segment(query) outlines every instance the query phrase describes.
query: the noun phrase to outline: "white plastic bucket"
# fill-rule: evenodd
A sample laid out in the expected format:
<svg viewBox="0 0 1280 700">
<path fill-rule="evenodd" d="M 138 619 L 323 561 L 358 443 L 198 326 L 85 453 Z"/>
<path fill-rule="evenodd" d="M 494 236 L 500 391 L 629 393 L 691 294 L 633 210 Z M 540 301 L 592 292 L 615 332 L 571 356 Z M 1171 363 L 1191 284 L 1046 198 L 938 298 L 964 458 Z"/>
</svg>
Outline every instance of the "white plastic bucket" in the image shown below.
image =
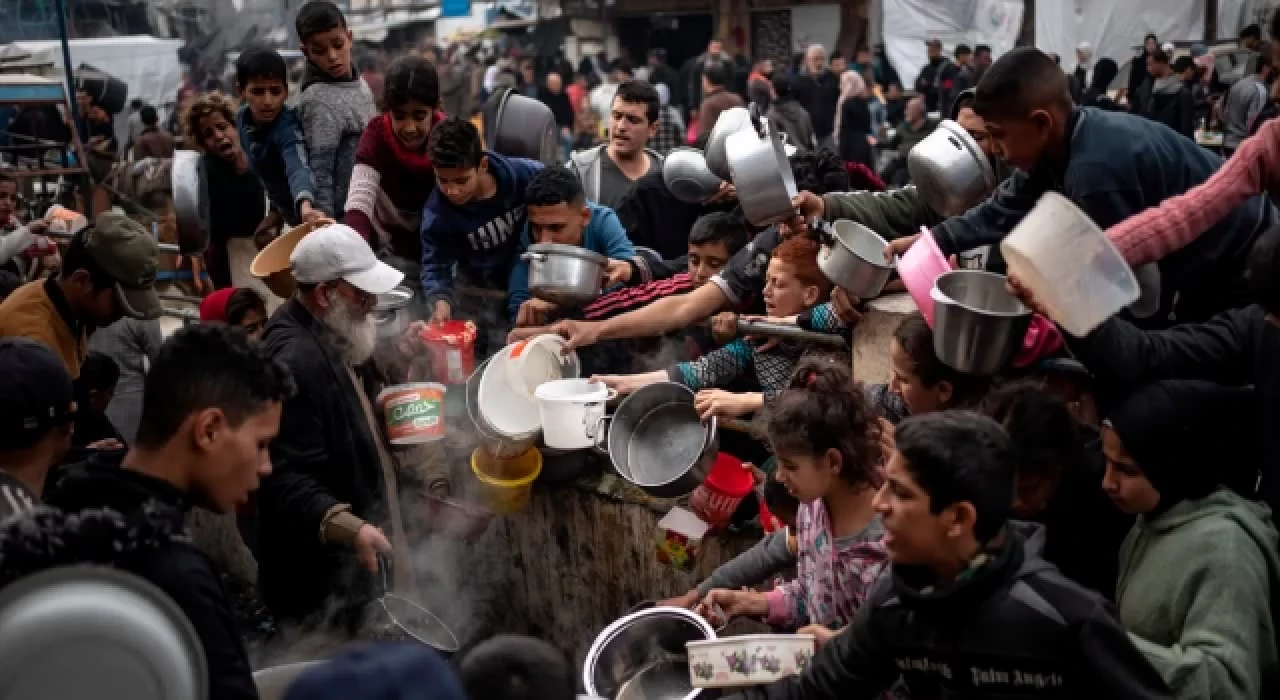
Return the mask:
<svg viewBox="0 0 1280 700">
<path fill-rule="evenodd" d="M 560 449 L 580 449 L 592 447 L 599 441 L 597 431 L 603 428 L 602 419 L 605 414 L 605 405 L 611 394 L 616 395 L 603 384 L 585 379 L 561 379 L 547 382 L 537 387 L 535 392 L 543 430 L 543 441 L 549 447 Z"/>
<path fill-rule="evenodd" d="M 565 378 L 577 378 L 581 371 L 576 354 L 562 355 L 563 341 L 559 336 L 544 335 L 506 346 L 489 361 L 481 378 L 478 393 L 478 406 L 480 413 L 490 426 L 502 437 L 521 438 L 536 434 L 542 428 L 537 399 L 534 393 L 539 386 L 547 382 Z"/>
<path fill-rule="evenodd" d="M 1050 192 L 1043 195 L 1033 208 L 1001 243 L 1001 249 L 1011 274 L 1017 276 L 1045 307 L 1052 319 L 1074 336 L 1084 336 L 1110 317 L 1138 299 L 1140 291 L 1137 279 L 1124 259 L 1102 231 L 1069 200 L 1057 193 Z"/>
</svg>

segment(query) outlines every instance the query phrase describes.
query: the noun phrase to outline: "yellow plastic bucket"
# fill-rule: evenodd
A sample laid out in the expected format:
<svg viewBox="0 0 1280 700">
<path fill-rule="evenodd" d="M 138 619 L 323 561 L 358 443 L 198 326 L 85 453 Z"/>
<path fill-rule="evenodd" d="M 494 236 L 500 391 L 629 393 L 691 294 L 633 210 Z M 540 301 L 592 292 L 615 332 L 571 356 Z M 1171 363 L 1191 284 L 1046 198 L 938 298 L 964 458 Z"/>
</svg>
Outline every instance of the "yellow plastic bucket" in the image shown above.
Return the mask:
<svg viewBox="0 0 1280 700">
<path fill-rule="evenodd" d="M 471 457 L 472 471 L 480 483 L 485 505 L 494 512 L 506 514 L 519 511 L 527 506 L 533 483 L 540 473 L 542 466 L 542 456 L 538 449 L 533 447 L 521 454 L 510 458 L 497 457 L 482 448 L 476 448 Z"/>
</svg>

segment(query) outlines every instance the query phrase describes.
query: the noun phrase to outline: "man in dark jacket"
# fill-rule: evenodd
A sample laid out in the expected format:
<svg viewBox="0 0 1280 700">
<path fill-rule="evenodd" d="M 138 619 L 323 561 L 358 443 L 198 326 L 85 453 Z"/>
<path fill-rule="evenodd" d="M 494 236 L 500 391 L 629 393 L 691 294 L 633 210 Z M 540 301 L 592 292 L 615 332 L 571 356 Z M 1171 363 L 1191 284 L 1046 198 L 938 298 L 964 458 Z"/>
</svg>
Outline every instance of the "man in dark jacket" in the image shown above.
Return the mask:
<svg viewBox="0 0 1280 700">
<path fill-rule="evenodd" d="M 938 111 L 943 115 L 951 114 L 957 96 L 962 92 L 973 87 L 976 83 L 972 61 L 972 49 L 967 45 L 961 44 L 956 47 L 954 54 L 955 61 L 946 63 L 940 71 L 938 93 Z"/>
<path fill-rule="evenodd" d="M 1063 72 L 1044 54 L 1032 48 L 1019 48 L 1007 53 L 991 67 L 977 91 L 973 110 L 986 121 L 987 131 L 1004 160 L 1019 171 L 1006 180 L 987 201 L 932 229 L 941 251 L 947 255 L 1001 242 L 1046 191 L 1061 192 L 1103 229 L 1206 180 L 1219 166 L 1222 159 L 1160 125 L 1135 116 L 1072 106 Z M 1143 303 L 1129 310 L 1148 327 L 1162 327 L 1177 322 L 1204 320 L 1223 309 L 1239 305 L 1244 298 L 1241 275 L 1250 245 L 1275 219 L 1275 211 L 1263 195 L 1252 198 L 1187 247 L 1137 272 L 1145 281 Z M 910 241 L 893 242 L 904 250 Z"/>
<path fill-rule="evenodd" d="M 248 659 L 227 595 L 212 561 L 191 542 L 185 528 L 186 515 L 194 504 L 225 514 L 242 505 L 272 467 L 267 448 L 279 427 L 282 403 L 295 389 L 287 370 L 271 360 L 240 331 L 213 324 L 179 330 L 165 343 L 147 377 L 143 411 L 135 445 L 127 452 L 103 452 L 62 472 L 45 497 L 48 506 L 11 525 L 8 536 L 0 537 L 0 586 L 36 571 L 72 563 L 116 566 L 153 583 L 180 607 L 201 641 L 209 672 L 209 699 L 230 700 L 258 698 Z"/>
<path fill-rule="evenodd" d="M 1009 438 L 996 422 L 970 412 L 944 411 L 904 419 L 895 429 L 896 448 L 887 466 L 886 481 L 873 503 L 883 519 L 891 565 L 849 625 L 821 648 L 802 674 L 744 693 L 743 698 L 774 700 L 871 699 L 900 682 L 913 698 L 1006 698 L 1010 700 L 1097 698 L 1172 699 L 1172 693 L 1130 640 L 1106 599 L 1069 581 L 1039 556 L 1009 522 L 1016 461 Z"/>
<path fill-rule="evenodd" d="M 727 81 L 733 81 L 733 58 L 724 48 L 722 40 L 716 37 L 709 40 L 706 52 L 689 59 L 683 64 L 679 72 L 680 87 L 672 86 L 671 103 L 685 107 L 689 119 L 696 117 L 703 95 L 702 75 L 706 65 L 710 62 L 719 62 L 725 64 L 728 70 Z"/>
<path fill-rule="evenodd" d="M 1180 75 L 1176 74 L 1171 67 L 1169 55 L 1161 50 L 1149 55 L 1146 60 L 1151 79 L 1144 84 L 1137 97 L 1140 113 L 1147 118 L 1161 123 L 1189 138 L 1194 138 L 1194 98 Z"/>
<path fill-rule="evenodd" d="M 834 121 L 840 93 L 839 76 L 828 69 L 825 50 L 821 45 L 813 44 L 806 50 L 803 74 L 797 77 L 793 88 L 796 99 L 808 112 L 819 147 L 833 150 Z"/>
<path fill-rule="evenodd" d="M 672 102 L 675 103 L 675 96 L 681 91 L 677 71 L 667 64 L 667 51 L 662 48 L 654 48 L 649 51 L 648 56 L 649 76 L 648 81 L 655 86 L 662 84 L 666 84 L 672 96 Z"/>
<path fill-rule="evenodd" d="M 377 571 L 377 553 L 391 552 L 390 543 L 375 524 L 384 522 L 390 509 L 380 437 L 371 427 L 366 389 L 367 363 L 375 346 L 376 328 L 370 315 L 378 294 L 391 291 L 404 276 L 378 260 L 358 233 L 342 224 L 317 229 L 302 240 L 290 258 L 299 286 L 297 294 L 273 314 L 260 341 L 270 354 L 289 368 L 299 383 L 299 394 L 285 403 L 279 437 L 270 445 L 274 472 L 264 481 L 259 500 L 258 558 L 260 587 L 265 604 L 284 621 L 314 623 L 306 618 L 324 610 L 328 601 L 338 613 L 324 622 L 354 632 L 372 595 L 373 573 Z"/>
<path fill-rule="evenodd" d="M 665 261 L 686 255 L 689 233 L 695 221 L 708 211 L 732 209 L 736 204 L 732 189 L 725 183 L 715 195 L 702 202 L 689 203 L 676 198 L 666 186 L 661 169 L 655 169 L 638 180 L 619 206 L 616 213 L 627 232 L 628 237 L 635 246 L 653 250 Z"/>
<path fill-rule="evenodd" d="M 28 512 L 40 502 L 48 471 L 54 463 L 60 461 L 70 448 L 75 407 L 72 379 L 59 357 L 45 345 L 27 338 L 0 338 L 0 522 L 16 514 Z"/>
<path fill-rule="evenodd" d="M 928 61 L 921 71 L 917 78 L 915 86 L 916 92 L 925 97 L 927 113 L 939 112 L 942 108 L 940 100 L 944 92 L 950 89 L 949 85 L 943 84 L 947 74 L 951 69 L 952 64 L 942 53 L 942 42 L 937 39 L 928 39 L 926 43 Z"/>
</svg>

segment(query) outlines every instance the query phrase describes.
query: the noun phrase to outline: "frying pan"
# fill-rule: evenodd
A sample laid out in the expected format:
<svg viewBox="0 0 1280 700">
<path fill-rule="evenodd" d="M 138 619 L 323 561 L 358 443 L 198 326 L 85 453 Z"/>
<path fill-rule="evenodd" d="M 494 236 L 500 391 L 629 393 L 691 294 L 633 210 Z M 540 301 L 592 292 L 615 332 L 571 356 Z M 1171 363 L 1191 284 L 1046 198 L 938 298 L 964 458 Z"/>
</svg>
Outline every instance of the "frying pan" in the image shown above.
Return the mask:
<svg viewBox="0 0 1280 700">
<path fill-rule="evenodd" d="M 378 603 L 386 614 L 389 620 L 399 631 L 422 644 L 429 646 L 446 655 L 451 655 L 459 650 L 460 645 L 454 633 L 436 616 L 417 602 L 390 592 L 389 579 L 389 570 L 392 563 L 383 555 L 378 555 L 378 560 L 382 591 Z"/>
</svg>

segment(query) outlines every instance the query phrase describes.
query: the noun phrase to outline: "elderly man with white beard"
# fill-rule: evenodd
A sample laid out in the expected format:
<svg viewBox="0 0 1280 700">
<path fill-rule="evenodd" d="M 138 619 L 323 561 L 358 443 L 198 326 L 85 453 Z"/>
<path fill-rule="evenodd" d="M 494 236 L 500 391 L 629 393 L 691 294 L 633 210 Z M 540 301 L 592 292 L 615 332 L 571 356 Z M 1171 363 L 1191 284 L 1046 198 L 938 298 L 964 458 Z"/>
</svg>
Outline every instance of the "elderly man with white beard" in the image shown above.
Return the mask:
<svg viewBox="0 0 1280 700">
<path fill-rule="evenodd" d="M 375 348 L 376 330 L 371 314 L 378 294 L 388 292 L 401 282 L 404 275 L 377 259 L 365 240 L 351 227 L 333 223 L 304 236 L 290 257 L 297 293 L 274 313 L 260 342 L 292 371 L 299 392 L 284 404 L 280 432 L 269 447 L 274 471 L 263 480 L 258 499 L 257 555 L 260 587 L 264 602 L 282 623 L 353 636 L 363 623 L 364 609 L 373 599 L 379 554 L 391 554 L 391 543 L 379 525 L 400 530 L 393 496 L 396 491 L 394 469 L 371 404 L 376 387 L 369 360 Z"/>
</svg>

